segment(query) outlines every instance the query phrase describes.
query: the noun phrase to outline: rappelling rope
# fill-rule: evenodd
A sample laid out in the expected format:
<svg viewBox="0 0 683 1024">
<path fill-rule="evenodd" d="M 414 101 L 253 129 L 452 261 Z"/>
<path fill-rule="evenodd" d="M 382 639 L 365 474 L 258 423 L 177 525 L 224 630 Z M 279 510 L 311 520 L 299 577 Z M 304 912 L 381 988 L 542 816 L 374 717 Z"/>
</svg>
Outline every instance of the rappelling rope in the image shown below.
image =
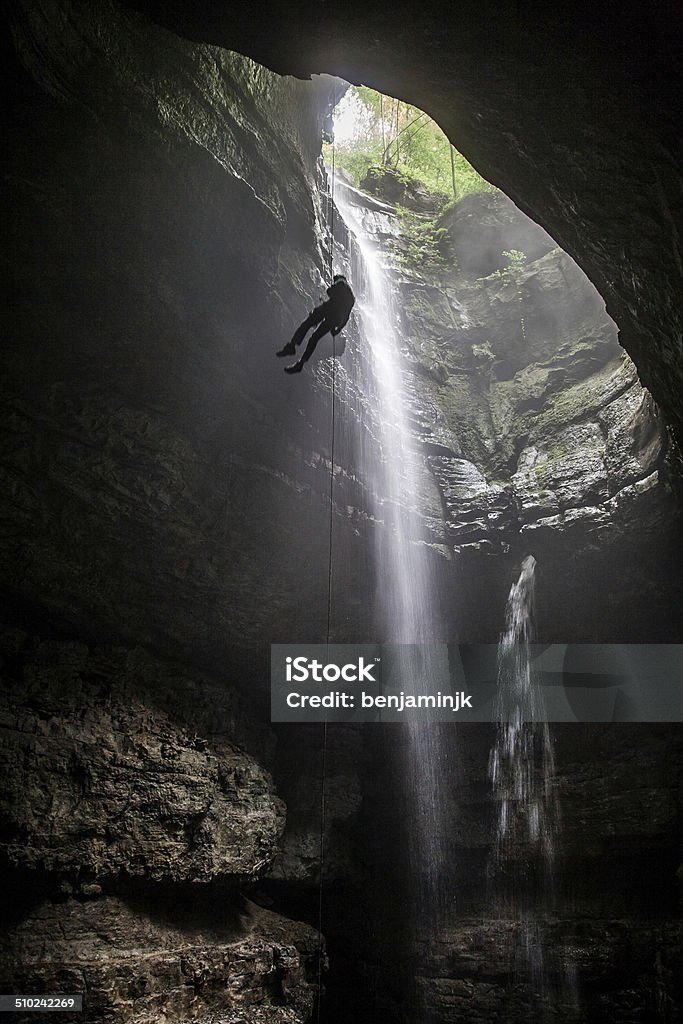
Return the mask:
<svg viewBox="0 0 683 1024">
<path fill-rule="evenodd" d="M 323 956 L 323 875 L 325 852 L 326 777 L 327 733 L 327 722 L 323 720 L 322 735 L 320 806 L 319 884 L 318 905 L 318 931 L 319 931 L 317 980 L 318 984 L 317 1020 L 319 1024 L 321 1019 Z M 333 501 L 335 437 L 336 359 L 336 338 L 332 333 L 331 431 L 330 462 L 329 511 L 328 554 L 328 583 L 326 637 L 326 648 L 329 648 L 331 630 L 334 508 Z M 329 241 L 329 276 L 332 283 L 334 244 L 335 150 L 334 120 L 333 122 L 331 147 L 332 151 L 332 171 L 329 198 L 329 215 L 328 219 Z M 335 102 L 332 108 L 334 112 Z"/>
<path fill-rule="evenodd" d="M 332 592 L 333 519 L 334 452 L 335 444 L 335 412 L 336 368 L 336 337 L 332 332 L 332 370 L 331 407 L 332 413 L 331 436 L 330 496 L 329 500 L 330 510 L 328 552 L 328 590 L 327 613 L 326 642 L 329 646 L 331 626 Z M 334 243 L 335 153 L 335 140 L 333 127 L 332 138 L 332 177 L 330 191 L 329 246 L 329 275 L 332 280 Z"/>
</svg>

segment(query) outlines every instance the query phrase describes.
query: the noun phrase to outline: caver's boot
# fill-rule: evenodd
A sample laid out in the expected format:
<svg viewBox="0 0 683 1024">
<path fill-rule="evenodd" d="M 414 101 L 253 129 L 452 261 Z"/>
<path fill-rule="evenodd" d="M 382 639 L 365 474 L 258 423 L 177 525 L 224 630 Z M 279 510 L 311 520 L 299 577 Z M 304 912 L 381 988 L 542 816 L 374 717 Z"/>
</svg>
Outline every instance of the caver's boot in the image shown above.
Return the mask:
<svg viewBox="0 0 683 1024">
<path fill-rule="evenodd" d="M 286 373 L 291 374 L 298 373 L 302 371 L 304 366 L 304 361 L 300 359 L 296 362 L 284 368 Z"/>
<path fill-rule="evenodd" d="M 296 347 L 292 341 L 290 341 L 280 350 L 275 354 L 279 357 L 294 355 L 296 351 Z"/>
</svg>

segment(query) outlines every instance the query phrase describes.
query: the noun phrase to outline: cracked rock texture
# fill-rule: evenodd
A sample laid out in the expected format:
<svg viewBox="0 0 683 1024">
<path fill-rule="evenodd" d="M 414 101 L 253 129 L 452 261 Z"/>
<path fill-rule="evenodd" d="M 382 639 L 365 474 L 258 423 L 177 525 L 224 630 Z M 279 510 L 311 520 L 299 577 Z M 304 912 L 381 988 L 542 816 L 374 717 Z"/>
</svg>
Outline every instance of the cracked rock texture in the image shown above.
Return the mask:
<svg viewBox="0 0 683 1024">
<path fill-rule="evenodd" d="M 286 811 L 269 771 L 275 746 L 267 714 L 268 668 L 258 644 L 291 637 L 300 612 L 290 595 L 310 589 L 311 633 L 323 628 L 321 565 L 327 558 L 328 439 L 315 420 L 315 407 L 326 408 L 325 381 L 309 377 L 306 404 L 282 388 L 282 366 L 271 356 L 323 283 L 325 257 L 318 155 L 333 84 L 284 81 L 237 55 L 190 44 L 116 5 L 44 2 L 10 10 L 11 46 L 4 56 L 14 104 L 2 116 L 9 153 L 4 210 L 7 229 L 5 337 L 1 508 L 2 663 L 0 857 L 8 899 L 2 963 L 3 990 L 84 992 L 84 1021 L 198 1020 L 252 1024 L 301 1024 L 310 1018 L 318 985 L 318 932 L 272 911 L 245 908 L 239 888 L 254 888 L 278 852 Z M 313 530 L 313 545 L 299 529 L 301 522 Z"/>
<path fill-rule="evenodd" d="M 179 723 L 177 711 L 156 707 L 144 685 L 182 685 L 182 677 L 173 681 L 173 667 L 153 663 L 141 653 L 117 649 L 89 651 L 85 645 L 60 643 L 34 645 L 24 642 L 5 666 L 5 698 L 0 739 L 0 760 L 4 784 L 2 857 L 12 866 L 44 871 L 81 885 L 93 885 L 120 875 L 159 881 L 207 882 L 217 878 L 255 879 L 272 861 L 284 823 L 284 803 L 274 794 L 272 780 L 258 762 L 232 741 L 229 702 L 238 705 L 233 694 L 224 695 L 224 721 L 195 732 L 200 716 Z M 195 694 L 201 701 L 217 697 L 208 686 L 196 687 Z M 15 637 L 4 637 L 4 650 Z"/>
<path fill-rule="evenodd" d="M 45 3 L 12 12 L 16 108 L 8 122 L 7 276 L 10 298 L 4 376 L 2 583 L 18 599 L 43 606 L 87 635 L 157 645 L 191 661 L 221 667 L 232 647 L 294 637 L 301 617 L 288 595 L 310 593 L 306 610 L 314 636 L 323 628 L 321 565 L 326 564 L 329 437 L 325 380 L 311 374 L 293 390 L 273 354 L 323 289 L 326 243 L 321 204 L 320 132 L 332 97 L 332 82 L 282 80 L 237 55 L 190 44 L 113 4 Z M 340 514 L 340 542 L 353 535 Z"/>
<path fill-rule="evenodd" d="M 426 416 L 422 440 L 444 496 L 447 538 L 457 546 L 500 539 L 510 544 L 520 531 L 523 544 L 532 544 L 534 530 L 581 531 L 604 535 L 659 529 L 676 513 L 673 499 L 658 485 L 668 445 L 664 423 L 650 395 L 641 387 L 633 365 L 618 344 L 616 327 L 607 315 L 599 295 L 575 263 L 501 194 L 469 195 L 437 222 L 446 233 L 440 244 L 445 258 L 442 270 L 435 269 L 428 282 L 408 256 L 403 261 L 409 276 L 401 292 L 407 296 L 403 326 L 408 362 L 421 373 L 426 394 L 421 407 L 434 413 L 431 424 Z M 643 519 L 634 522 L 632 496 L 652 490 L 658 495 L 643 503 Z M 474 237 L 472 225 L 483 224 L 482 238 Z"/>
<path fill-rule="evenodd" d="M 409 785 L 400 772 L 408 738 L 387 728 L 368 742 L 356 868 L 345 889 L 328 894 L 328 941 L 343 960 L 343 974 L 329 976 L 337 998 L 331 1007 L 344 1006 L 332 1019 L 342 1021 L 351 1008 L 364 1021 L 378 1016 L 408 1024 L 430 1007 L 439 1021 L 504 1021 L 511 1024 L 542 1018 L 538 983 L 530 984 L 524 953 L 525 926 L 533 948 L 539 941 L 546 968 L 548 1018 L 592 1024 L 607 1020 L 624 1024 L 655 1023 L 664 1012 L 677 1021 L 682 1001 L 683 935 L 680 914 L 680 886 L 683 747 L 680 726 L 674 725 L 555 725 L 552 731 L 556 771 L 552 785 L 560 804 L 561 827 L 556 839 L 552 890 L 538 883 L 538 848 L 520 839 L 507 852 L 504 877 L 513 877 L 526 914 L 512 913 L 492 873 L 496 818 L 486 770 L 494 732 L 489 725 L 442 729 L 442 759 L 435 776 L 448 808 L 439 885 L 444 896 L 440 910 L 427 928 L 421 928 L 416 886 L 422 866 L 408 857 L 411 830 Z M 349 886 L 357 907 L 355 915 L 334 915 L 349 898 Z M 394 854 L 388 861 L 383 854 L 389 844 Z"/>
<path fill-rule="evenodd" d="M 163 1018 L 219 1024 L 301 1024 L 310 1018 L 314 997 L 319 934 L 305 924 L 290 921 L 245 900 L 237 909 L 225 901 L 204 902 L 195 894 L 177 894 L 173 905 L 155 901 L 153 887 L 149 887 L 144 899 L 130 900 L 114 896 L 38 904 L 17 924 L 4 931 L 0 949 L 2 982 L 8 991 L 56 991 L 83 992 L 88 1019 L 149 1024 Z M 65 1021 L 83 1019 L 83 1014 L 65 1014 Z M 18 1020 L 31 1020 L 31 1014 L 18 1015 Z"/>
<path fill-rule="evenodd" d="M 509 582 L 507 565 L 532 552 L 539 562 L 541 634 L 559 639 L 582 632 L 586 641 L 637 634 L 642 640 L 671 639 L 679 634 L 670 612 L 680 597 L 680 515 L 676 495 L 677 459 L 664 418 L 618 341 L 617 330 L 597 292 L 580 268 L 504 195 L 485 193 L 466 197 L 437 217 L 399 214 L 368 200 L 361 216 L 390 251 L 404 376 L 413 433 L 432 476 L 432 490 L 421 486 L 418 499 L 430 548 L 451 558 L 453 568 L 442 592 L 454 633 L 485 641 L 492 594 L 502 606 Z M 374 172 L 372 196 L 389 200 L 397 190 L 394 171 Z M 610 596 L 592 582 L 602 575 Z M 351 192 L 351 200 L 363 209 L 362 195 Z M 644 586 L 650 593 L 645 611 L 641 597 Z"/>
</svg>

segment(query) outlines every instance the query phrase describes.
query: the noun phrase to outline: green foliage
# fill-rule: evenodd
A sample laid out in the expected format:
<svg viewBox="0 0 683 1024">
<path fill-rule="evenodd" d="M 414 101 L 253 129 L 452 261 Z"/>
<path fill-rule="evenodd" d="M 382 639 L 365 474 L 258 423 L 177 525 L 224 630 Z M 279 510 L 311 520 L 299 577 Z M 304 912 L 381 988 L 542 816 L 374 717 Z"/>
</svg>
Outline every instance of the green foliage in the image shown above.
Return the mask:
<svg viewBox="0 0 683 1024">
<path fill-rule="evenodd" d="M 398 261 L 408 268 L 421 271 L 442 269 L 446 266 L 441 245 L 443 239 L 447 234 L 447 229 L 438 226 L 438 220 L 426 221 L 411 211 L 397 206 L 397 212 L 401 226 L 401 236 L 396 244 L 395 255 Z"/>
<path fill-rule="evenodd" d="M 525 342 L 527 338 L 525 318 L 523 314 L 524 310 L 524 305 L 522 293 L 520 289 L 520 273 L 527 261 L 527 256 L 522 250 L 505 250 L 500 253 L 508 262 L 504 268 L 495 272 L 490 276 L 501 278 L 508 284 L 514 284 L 516 289 L 520 312 L 520 316 L 519 320 L 521 337 Z"/>
<path fill-rule="evenodd" d="M 473 344 L 471 349 L 474 362 L 479 369 L 489 373 L 495 360 L 495 355 L 491 347 L 490 341 L 487 340 L 479 344 Z"/>
<path fill-rule="evenodd" d="M 517 250 L 505 250 L 500 253 L 507 261 L 506 266 L 502 269 L 493 272 L 490 276 L 495 277 L 502 278 L 508 281 L 516 282 L 518 273 L 522 270 L 527 261 L 528 257 L 523 251 Z"/>
<path fill-rule="evenodd" d="M 506 269 L 512 272 L 522 269 L 527 260 L 527 256 L 523 251 L 517 250 L 505 250 L 500 254 L 509 261 L 508 262 Z"/>
<path fill-rule="evenodd" d="M 431 190 L 453 196 L 453 170 L 455 174 L 457 199 L 474 192 L 497 191 L 494 186 L 484 180 L 457 150 L 452 150 L 453 162 L 451 163 L 451 145 L 439 126 L 423 112 L 413 106 L 383 95 L 365 86 L 351 88 L 338 106 L 335 118 L 335 164 L 347 170 L 357 186 L 372 165 L 389 166 L 423 183 Z M 324 152 L 326 160 L 331 160 L 331 146 L 325 143 Z"/>
</svg>

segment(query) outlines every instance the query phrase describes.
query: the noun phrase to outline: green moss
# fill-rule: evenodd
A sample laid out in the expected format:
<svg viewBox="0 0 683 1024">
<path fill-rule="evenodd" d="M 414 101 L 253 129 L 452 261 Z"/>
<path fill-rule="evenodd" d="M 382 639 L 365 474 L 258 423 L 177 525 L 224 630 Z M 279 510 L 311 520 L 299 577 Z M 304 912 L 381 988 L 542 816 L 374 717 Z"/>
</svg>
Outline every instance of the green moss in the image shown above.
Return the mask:
<svg viewBox="0 0 683 1024">
<path fill-rule="evenodd" d="M 613 371 L 607 374 L 602 373 L 562 391 L 548 401 L 542 411 L 535 417 L 534 432 L 550 433 L 556 428 L 593 415 L 604 404 L 604 397 L 608 382 L 615 375 Z M 618 373 L 623 372 L 620 366 Z"/>
<path fill-rule="evenodd" d="M 402 233 L 401 239 L 394 247 L 394 253 L 399 263 L 418 273 L 446 271 L 448 263 L 444 256 L 443 242 L 448 230 L 439 226 L 437 218 L 427 221 L 412 212 L 399 206 L 397 211 Z"/>
</svg>

